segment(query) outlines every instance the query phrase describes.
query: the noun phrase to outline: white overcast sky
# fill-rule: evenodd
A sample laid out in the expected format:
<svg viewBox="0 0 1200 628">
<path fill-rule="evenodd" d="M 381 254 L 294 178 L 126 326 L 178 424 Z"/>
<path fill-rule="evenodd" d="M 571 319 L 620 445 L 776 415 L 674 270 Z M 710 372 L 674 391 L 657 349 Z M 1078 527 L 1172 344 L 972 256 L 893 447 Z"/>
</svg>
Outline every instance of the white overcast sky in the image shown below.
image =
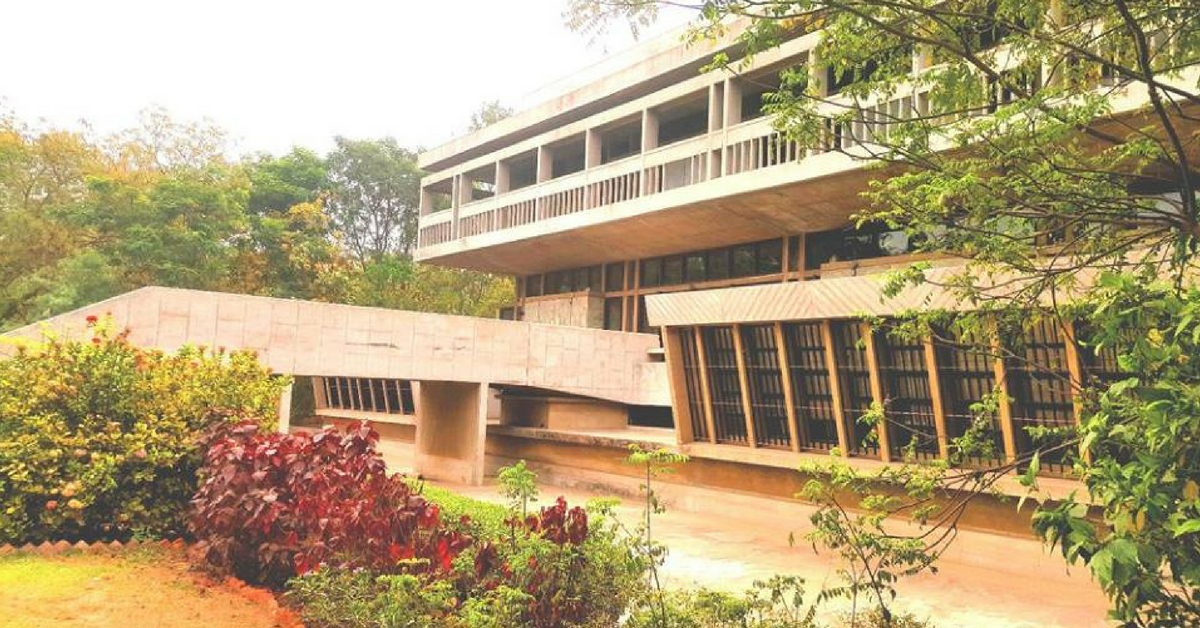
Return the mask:
<svg viewBox="0 0 1200 628">
<path fill-rule="evenodd" d="M 295 145 L 326 151 L 335 135 L 357 138 L 396 137 L 402 145 L 431 147 L 463 133 L 472 112 L 488 99 L 519 106 L 529 94 L 633 44 L 626 29 L 617 28 L 603 41 L 593 43 L 562 25 L 566 0 L 90 0 L 6 0 L 0 3 L 4 34 L 0 39 L 0 111 L 9 110 L 28 123 L 74 128 L 84 119 L 100 134 L 134 126 L 139 110 L 160 105 L 180 120 L 207 118 L 226 129 L 235 140 L 235 152 L 283 152 Z M 681 23 L 677 14 L 665 22 Z"/>
</svg>

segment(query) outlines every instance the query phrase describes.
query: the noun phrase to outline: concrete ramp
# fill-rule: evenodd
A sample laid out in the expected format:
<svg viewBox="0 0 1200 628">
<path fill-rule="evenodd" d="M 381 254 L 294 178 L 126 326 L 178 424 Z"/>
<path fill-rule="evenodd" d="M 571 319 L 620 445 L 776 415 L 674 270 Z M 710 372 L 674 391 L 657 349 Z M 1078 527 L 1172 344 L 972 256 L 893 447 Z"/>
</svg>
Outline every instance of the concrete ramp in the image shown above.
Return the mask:
<svg viewBox="0 0 1200 628">
<path fill-rule="evenodd" d="M 134 345 L 172 351 L 186 344 L 257 351 L 260 360 L 277 373 L 304 376 L 368 377 L 523 386 L 629 404 L 666 406 L 670 404 L 664 364 L 652 361 L 649 352 L 660 345 L 655 335 L 500 320 L 171 288 L 146 287 L 3 334 L 37 340 L 46 329 L 70 336 L 85 335 L 87 315 L 111 315 L 119 329 L 128 328 Z M 12 351 L 11 343 L 0 343 L 0 351 Z"/>
<path fill-rule="evenodd" d="M 129 340 L 137 346 L 173 351 L 185 345 L 255 350 L 261 362 L 277 373 L 300 376 L 383 378 L 414 381 L 416 396 L 416 470 L 429 478 L 473 484 L 483 483 L 489 385 L 517 386 L 630 405 L 670 406 L 665 363 L 653 361 L 650 352 L 660 346 L 657 336 L 571 327 L 180 289 L 150 287 L 137 290 L 4 334 L 0 339 L 0 354 L 13 353 L 20 342 L 37 342 L 47 330 L 68 337 L 88 337 L 87 316 L 111 316 L 118 329 L 129 329 Z M 290 389 L 281 401 L 281 427 L 287 427 Z"/>
</svg>

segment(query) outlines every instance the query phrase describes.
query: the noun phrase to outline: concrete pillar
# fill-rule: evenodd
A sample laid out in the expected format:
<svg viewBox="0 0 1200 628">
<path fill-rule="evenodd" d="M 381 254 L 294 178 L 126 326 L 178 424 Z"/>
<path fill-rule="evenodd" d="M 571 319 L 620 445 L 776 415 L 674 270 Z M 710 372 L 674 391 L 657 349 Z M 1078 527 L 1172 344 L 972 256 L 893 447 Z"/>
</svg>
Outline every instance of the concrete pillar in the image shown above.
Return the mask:
<svg viewBox="0 0 1200 628">
<path fill-rule="evenodd" d="M 601 165 L 602 155 L 602 139 L 601 134 L 598 129 L 587 129 L 585 136 L 585 169 L 590 169 Z"/>
<path fill-rule="evenodd" d="M 650 109 L 643 110 L 641 140 L 642 138 L 642 153 L 646 152 L 658 147 L 659 143 L 659 119 L 657 113 Z"/>
<path fill-rule="evenodd" d="M 510 191 L 511 187 L 511 167 L 506 161 L 500 160 L 496 162 L 495 175 L 495 191 L 496 195 L 504 194 Z"/>
<path fill-rule="evenodd" d="M 458 176 L 458 202 L 456 206 L 459 207 L 470 203 L 473 199 L 474 182 L 470 176 L 466 174 L 462 174 Z"/>
<path fill-rule="evenodd" d="M 423 187 L 420 189 L 419 204 L 419 215 L 424 216 L 432 213 L 433 203 L 432 195 L 427 188 Z"/>
<path fill-rule="evenodd" d="M 489 396 L 487 383 L 473 383 L 430 381 L 422 381 L 416 392 L 419 399 L 417 406 L 414 465 L 418 474 L 431 479 L 474 485 L 482 484 L 484 477 L 486 426 Z"/>
<path fill-rule="evenodd" d="M 808 51 L 808 62 L 807 66 L 809 77 L 809 93 L 818 98 L 822 98 L 828 95 L 828 86 L 826 78 L 826 69 L 819 56 L 815 47 Z"/>
<path fill-rule="evenodd" d="M 724 82 L 713 83 L 709 88 L 708 109 L 708 129 L 710 133 L 719 130 L 723 127 L 724 119 Z"/>
<path fill-rule="evenodd" d="M 285 434 L 289 432 L 290 428 L 290 420 L 294 383 L 289 383 L 283 391 L 281 395 L 278 410 L 278 431 Z"/>
<path fill-rule="evenodd" d="M 724 126 L 729 127 L 733 126 L 741 122 L 743 114 L 742 107 L 742 87 L 740 81 L 734 78 L 729 78 L 725 80 L 724 91 Z"/>
<path fill-rule="evenodd" d="M 537 152 L 537 182 L 539 183 L 553 179 L 553 148 L 545 146 L 539 146 Z"/>
</svg>

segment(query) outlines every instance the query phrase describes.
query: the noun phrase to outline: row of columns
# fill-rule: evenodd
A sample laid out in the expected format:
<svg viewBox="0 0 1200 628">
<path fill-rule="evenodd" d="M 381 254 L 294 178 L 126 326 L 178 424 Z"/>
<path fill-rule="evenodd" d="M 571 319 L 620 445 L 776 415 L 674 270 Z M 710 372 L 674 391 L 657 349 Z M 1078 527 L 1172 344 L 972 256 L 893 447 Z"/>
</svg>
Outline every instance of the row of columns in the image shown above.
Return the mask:
<svg viewBox="0 0 1200 628">
<path fill-rule="evenodd" d="M 665 328 L 663 341 L 669 373 L 671 399 L 674 410 L 677 441 L 681 444 L 695 442 L 691 421 L 693 410 L 687 393 L 680 334 L 692 333 L 696 344 L 703 418 L 705 422 L 708 442 L 716 444 L 717 440 L 704 339 L 699 327 Z M 852 424 L 857 417 L 848 416 L 843 404 L 843 393 L 831 320 L 820 322 L 839 448 L 846 455 L 854 449 Z M 924 354 L 939 452 L 944 460 L 950 455 L 945 402 L 941 384 L 937 352 L 932 338 L 923 340 Z M 1019 453 L 1008 387 L 1006 367 L 998 346 L 993 346 L 993 368 L 999 403 L 997 420 L 1001 432 L 1006 462 L 1015 461 Z M 796 393 L 793 389 L 786 343 L 781 321 L 773 324 L 786 409 L 791 448 L 795 453 L 801 450 L 801 422 L 796 413 Z M 746 425 L 747 443 L 751 448 L 759 447 L 755 434 L 754 415 L 740 324 L 732 324 L 732 328 Z M 1079 422 L 1082 411 L 1083 368 L 1073 328 L 1063 333 L 1063 338 L 1075 420 Z M 874 335 L 868 323 L 862 322 L 872 399 L 882 406 L 886 399 Z M 890 432 L 885 420 L 877 428 L 881 461 L 891 462 Z"/>
</svg>

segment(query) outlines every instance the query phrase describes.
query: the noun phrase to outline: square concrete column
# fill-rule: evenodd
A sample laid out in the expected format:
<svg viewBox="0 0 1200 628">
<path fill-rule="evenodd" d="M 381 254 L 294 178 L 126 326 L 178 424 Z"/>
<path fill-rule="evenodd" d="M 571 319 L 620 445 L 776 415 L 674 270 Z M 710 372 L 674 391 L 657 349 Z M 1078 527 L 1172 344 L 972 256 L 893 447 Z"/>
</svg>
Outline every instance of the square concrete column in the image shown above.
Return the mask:
<svg viewBox="0 0 1200 628">
<path fill-rule="evenodd" d="M 644 109 L 642 119 L 642 131 L 641 135 L 642 143 L 642 153 L 646 152 L 658 147 L 659 141 L 659 118 L 657 113 L 651 109 Z"/>
<path fill-rule="evenodd" d="M 601 165 L 602 153 L 602 138 L 598 129 L 588 129 L 585 134 L 585 169 L 590 169 Z"/>
<path fill-rule="evenodd" d="M 421 187 L 419 195 L 419 215 L 422 216 L 428 215 L 432 211 L 433 203 L 432 196 L 426 187 Z"/>
<path fill-rule="evenodd" d="M 550 180 L 553 176 L 553 148 L 545 146 L 539 146 L 537 152 L 537 182 L 539 183 Z"/>
<path fill-rule="evenodd" d="M 283 391 L 280 400 L 278 410 L 278 431 L 286 435 L 290 429 L 290 420 L 294 383 L 289 383 Z"/>
<path fill-rule="evenodd" d="M 723 128 L 725 107 L 724 98 L 724 81 L 709 85 L 708 108 L 708 132 L 714 132 Z"/>
<path fill-rule="evenodd" d="M 484 477 L 486 426 L 489 394 L 487 384 L 437 381 L 421 381 L 418 390 L 414 465 L 417 472 L 425 478 L 474 485 L 482 484 Z"/>
<path fill-rule="evenodd" d="M 511 171 L 509 163 L 503 160 L 497 160 L 495 170 L 495 191 L 496 195 L 504 194 L 510 191 L 511 187 Z"/>
<path fill-rule="evenodd" d="M 724 93 L 724 127 L 730 127 L 739 124 L 742 120 L 743 113 L 742 108 L 742 98 L 743 92 L 741 82 L 734 78 L 729 78 L 725 80 Z"/>
</svg>

